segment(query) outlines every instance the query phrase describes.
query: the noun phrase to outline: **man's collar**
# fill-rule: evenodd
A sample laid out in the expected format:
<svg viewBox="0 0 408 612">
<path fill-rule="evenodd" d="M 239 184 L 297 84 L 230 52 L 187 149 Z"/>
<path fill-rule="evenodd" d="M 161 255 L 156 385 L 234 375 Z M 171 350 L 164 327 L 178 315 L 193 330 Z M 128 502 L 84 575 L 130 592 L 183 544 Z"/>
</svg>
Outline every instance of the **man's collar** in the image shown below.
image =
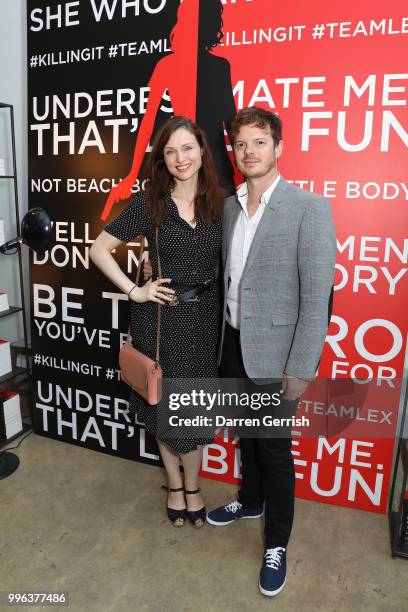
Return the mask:
<svg viewBox="0 0 408 612">
<path fill-rule="evenodd" d="M 261 198 L 261 203 L 266 206 L 270 198 L 273 191 L 277 185 L 281 176 L 278 172 L 278 175 L 274 181 L 262 195 Z M 247 198 L 248 194 L 248 188 L 246 180 L 245 182 L 239 185 L 236 191 L 236 196 L 237 194 L 238 199 Z"/>
<path fill-rule="evenodd" d="M 238 187 L 236 191 L 237 197 L 240 198 L 247 196 L 248 192 L 247 188 L 247 184 L 246 182 L 242 182 Z"/>
<path fill-rule="evenodd" d="M 266 206 L 271 196 L 273 191 L 279 182 L 280 176 L 279 172 L 275 180 L 270 186 L 263 194 L 261 198 L 261 203 L 262 203 Z"/>
</svg>

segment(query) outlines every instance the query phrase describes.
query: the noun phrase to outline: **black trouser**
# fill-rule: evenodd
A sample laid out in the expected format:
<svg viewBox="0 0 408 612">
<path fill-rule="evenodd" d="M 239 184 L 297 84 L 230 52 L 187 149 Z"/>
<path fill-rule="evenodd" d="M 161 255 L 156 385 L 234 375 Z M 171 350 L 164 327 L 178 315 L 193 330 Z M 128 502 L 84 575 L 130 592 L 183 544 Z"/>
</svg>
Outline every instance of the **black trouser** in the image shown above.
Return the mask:
<svg viewBox="0 0 408 612">
<path fill-rule="evenodd" d="M 287 547 L 292 527 L 294 512 L 294 497 L 295 477 L 293 459 L 291 451 L 290 427 L 285 437 L 241 437 L 240 441 L 242 468 L 242 480 L 238 500 L 249 509 L 256 509 L 261 507 L 265 501 L 265 548 L 280 546 Z M 220 370 L 221 378 L 231 378 L 248 379 L 243 363 L 239 337 L 239 331 L 226 324 Z M 286 414 L 290 412 L 294 416 L 299 402 L 285 402 Z M 260 387 L 252 383 L 253 389 L 259 392 Z M 252 387 L 249 381 L 247 387 Z"/>
</svg>

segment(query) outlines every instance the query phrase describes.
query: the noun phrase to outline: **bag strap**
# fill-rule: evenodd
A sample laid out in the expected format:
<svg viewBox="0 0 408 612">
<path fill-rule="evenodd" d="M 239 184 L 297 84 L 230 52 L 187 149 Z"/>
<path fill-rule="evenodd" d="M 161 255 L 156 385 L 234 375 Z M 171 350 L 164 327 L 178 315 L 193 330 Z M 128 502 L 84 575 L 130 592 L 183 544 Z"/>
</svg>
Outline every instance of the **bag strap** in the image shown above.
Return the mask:
<svg viewBox="0 0 408 612">
<path fill-rule="evenodd" d="M 161 304 L 158 304 L 157 321 L 157 328 L 156 351 L 156 364 L 159 365 L 160 351 L 160 339 L 161 317 Z M 159 229 L 160 228 L 156 227 L 156 233 L 155 231 L 156 241 L 156 253 L 158 265 L 158 270 L 159 278 L 162 278 L 162 274 L 160 257 L 159 252 Z"/>
<path fill-rule="evenodd" d="M 159 365 L 160 353 L 160 347 L 161 313 L 161 304 L 158 304 L 157 323 L 156 353 L 155 361 Z M 141 241 L 139 252 L 138 262 L 139 262 L 136 274 L 135 284 L 138 286 L 139 279 L 142 266 L 142 259 L 144 251 L 144 236 Z M 162 278 L 161 264 L 159 252 L 159 230 L 157 226 L 155 231 L 156 245 L 156 252 L 158 267 L 159 278 Z M 127 342 L 132 343 L 131 328 L 129 323 Z"/>
<path fill-rule="evenodd" d="M 142 237 L 139 251 L 138 260 L 138 265 L 136 274 L 135 283 L 138 287 L 140 276 L 140 274 L 142 266 L 142 261 L 144 250 L 144 242 L 145 240 L 143 236 Z"/>
<path fill-rule="evenodd" d="M 142 259 L 144 251 L 144 238 L 143 236 L 139 236 L 140 240 L 140 245 L 138 257 L 138 264 L 135 281 L 135 285 L 138 286 L 140 277 L 140 274 L 142 266 Z M 127 338 L 126 342 L 128 343 L 132 343 L 131 329 L 130 322 L 129 324 Z"/>
</svg>

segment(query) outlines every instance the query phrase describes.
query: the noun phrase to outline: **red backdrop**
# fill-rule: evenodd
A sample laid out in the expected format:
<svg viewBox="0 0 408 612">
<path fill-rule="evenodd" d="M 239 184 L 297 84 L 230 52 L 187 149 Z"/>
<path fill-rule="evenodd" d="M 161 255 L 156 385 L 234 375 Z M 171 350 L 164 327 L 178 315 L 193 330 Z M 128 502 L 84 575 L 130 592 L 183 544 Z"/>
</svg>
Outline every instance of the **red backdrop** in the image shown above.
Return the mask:
<svg viewBox="0 0 408 612">
<path fill-rule="evenodd" d="M 224 3 L 225 45 L 216 52 L 230 61 L 237 108 L 255 104 L 278 112 L 284 124 L 284 152 L 280 160 L 280 172 L 301 187 L 325 194 L 331 199 L 339 246 L 337 258 L 334 310 L 319 372 L 320 377 L 392 378 L 394 383 L 383 383 L 390 391 L 387 396 L 373 395 L 371 408 L 392 412 L 377 438 L 375 429 L 381 417 L 373 412 L 356 438 L 349 430 L 344 438 L 307 439 L 295 431 L 293 451 L 297 475 L 297 496 L 380 512 L 385 512 L 388 492 L 399 401 L 399 380 L 402 376 L 406 346 L 407 316 L 407 278 L 408 242 L 406 238 L 408 185 L 405 181 L 407 134 L 407 100 L 406 45 L 408 20 L 405 16 L 405 3 L 396 1 L 385 6 L 366 1 L 329 3 L 313 0 L 307 3 L 287 2 L 271 8 L 270 0 L 237 1 Z M 224 446 L 209 447 L 204 462 L 202 474 L 230 482 L 237 481 L 238 470 L 234 468 L 235 443 L 228 443 L 223 464 Z"/>
</svg>

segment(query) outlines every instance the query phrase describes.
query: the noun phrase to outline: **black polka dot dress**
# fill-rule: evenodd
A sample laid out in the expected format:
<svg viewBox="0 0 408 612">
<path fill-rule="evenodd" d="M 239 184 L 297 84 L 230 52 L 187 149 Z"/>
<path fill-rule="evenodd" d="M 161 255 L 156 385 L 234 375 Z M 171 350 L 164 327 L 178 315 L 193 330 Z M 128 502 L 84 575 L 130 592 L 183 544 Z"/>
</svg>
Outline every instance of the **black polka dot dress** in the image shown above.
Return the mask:
<svg viewBox="0 0 408 612">
<path fill-rule="evenodd" d="M 206 378 L 219 376 L 216 361 L 220 311 L 218 283 L 214 283 L 210 289 L 202 293 L 197 303 L 181 303 L 176 306 L 161 306 L 160 362 L 164 378 Z M 179 216 L 177 206 L 168 193 L 165 200 L 168 205 L 168 217 L 159 229 L 159 250 L 163 278 L 171 278 L 172 282 L 189 285 L 196 285 L 215 278 L 221 248 L 222 234 L 222 222 L 220 218 L 207 225 L 198 219 L 195 229 Z M 144 195 L 140 193 L 133 197 L 128 206 L 115 220 L 105 227 L 105 231 L 126 243 L 141 235 L 147 238 L 154 279 L 158 277 L 158 265 L 156 253 L 155 233 L 144 210 Z M 140 304 L 131 301 L 131 329 L 134 346 L 154 360 L 156 352 L 157 320 L 157 303 L 150 301 Z M 130 391 L 129 412 L 137 412 L 138 420 L 143 422 L 147 431 L 157 437 L 157 408 L 148 404 L 139 394 Z M 180 454 L 196 450 L 197 446 L 211 443 L 214 438 L 165 438 L 158 436 Z"/>
</svg>

